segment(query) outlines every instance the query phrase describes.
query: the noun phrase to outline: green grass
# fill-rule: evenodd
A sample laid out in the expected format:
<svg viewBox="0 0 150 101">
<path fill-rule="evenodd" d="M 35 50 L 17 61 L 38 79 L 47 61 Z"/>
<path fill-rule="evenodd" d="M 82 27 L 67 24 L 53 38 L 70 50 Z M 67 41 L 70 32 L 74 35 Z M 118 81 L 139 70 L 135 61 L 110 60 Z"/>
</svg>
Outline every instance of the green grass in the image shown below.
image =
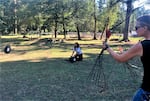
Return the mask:
<svg viewBox="0 0 150 101">
<path fill-rule="evenodd" d="M 78 41 L 81 45 L 84 55 L 84 59 L 82 62 L 70 63 L 66 61 L 72 53 L 72 49 L 73 45 L 77 40 L 66 40 L 62 43 L 56 42 L 52 44 L 52 47 L 50 47 L 50 44 L 45 44 L 45 38 L 29 40 L 27 39 L 23 39 L 20 37 L 8 37 L 6 36 L 1 38 L 1 48 L 2 48 L 7 44 L 11 44 L 12 48 L 12 52 L 9 54 L 4 54 L 1 49 L 0 56 L 1 57 L 0 62 L 0 97 L 1 101 L 127 101 L 131 100 L 133 95 L 138 87 L 140 86 L 141 80 L 141 76 L 142 70 L 137 70 L 133 69 L 138 74 L 133 76 L 128 69 L 124 67 L 124 64 L 116 62 L 107 52 L 105 52 L 103 60 L 104 73 L 105 73 L 107 80 L 108 87 L 105 91 L 101 93 L 99 92 L 101 88 L 95 85 L 94 83 L 87 79 L 88 75 L 92 68 L 96 58 L 99 53 L 101 45 L 101 40 L 84 40 Z M 130 43 L 109 42 L 111 47 L 117 51 L 118 50 L 117 46 L 120 45 L 127 47 L 131 45 Z M 135 41 L 140 40 L 132 38 Z"/>
</svg>

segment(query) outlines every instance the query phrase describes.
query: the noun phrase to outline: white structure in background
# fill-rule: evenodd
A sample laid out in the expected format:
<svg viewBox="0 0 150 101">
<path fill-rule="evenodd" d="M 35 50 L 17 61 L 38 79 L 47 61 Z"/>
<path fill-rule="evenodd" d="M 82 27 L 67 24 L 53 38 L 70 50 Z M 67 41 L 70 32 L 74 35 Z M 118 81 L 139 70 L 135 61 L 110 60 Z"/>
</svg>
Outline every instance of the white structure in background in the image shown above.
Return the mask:
<svg viewBox="0 0 150 101">
<path fill-rule="evenodd" d="M 130 36 L 136 37 L 137 35 L 136 31 L 132 31 L 129 33 L 129 37 Z"/>
</svg>

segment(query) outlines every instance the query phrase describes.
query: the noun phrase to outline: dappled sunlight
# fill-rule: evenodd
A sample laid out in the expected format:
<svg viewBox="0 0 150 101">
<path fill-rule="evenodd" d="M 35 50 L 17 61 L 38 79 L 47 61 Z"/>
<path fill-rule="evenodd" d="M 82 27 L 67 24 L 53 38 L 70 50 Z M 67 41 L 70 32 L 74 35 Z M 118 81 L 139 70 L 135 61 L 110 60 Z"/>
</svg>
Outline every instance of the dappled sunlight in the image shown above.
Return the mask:
<svg viewBox="0 0 150 101">
<path fill-rule="evenodd" d="M 71 56 L 72 52 L 72 50 L 74 42 L 79 42 L 81 46 L 83 53 L 84 58 L 89 58 L 94 55 L 98 55 L 101 50 L 102 41 L 100 40 L 84 40 L 64 41 L 64 43 L 62 44 L 56 43 L 52 43 L 52 47 L 50 47 L 44 43 L 46 39 L 37 39 L 26 41 L 25 41 L 21 39 L 16 39 L 14 38 L 12 39 L 17 41 L 17 44 L 14 40 L 12 44 L 11 42 L 11 46 L 12 50 L 10 54 L 5 54 L 2 52 L 0 53 L 1 57 L 0 62 L 14 61 L 29 60 L 35 62 L 40 62 L 41 60 L 41 58 L 53 59 L 54 58 L 62 58 L 67 59 Z M 129 46 L 133 44 L 132 42 L 124 43 L 120 43 L 112 41 L 109 41 L 110 46 L 116 50 L 117 51 L 119 50 L 116 47 L 116 46 L 125 45 Z M 108 52 L 103 53 L 106 54 L 108 54 Z M 6 43 L 1 43 L 4 44 Z"/>
<path fill-rule="evenodd" d="M 12 46 L 12 50 L 8 55 L 1 51 L 0 54 L 1 71 L 2 83 L 3 88 L 1 91 L 4 97 L 7 98 L 4 94 L 6 92 L 10 93 L 13 92 L 10 96 L 15 97 L 15 96 L 19 97 L 28 96 L 35 97 L 34 94 L 41 95 L 42 93 L 44 95 L 46 90 L 46 94 L 50 94 L 50 98 L 53 95 L 56 99 L 58 96 L 62 97 L 66 96 L 72 98 L 72 95 L 83 97 L 89 96 L 92 99 L 94 95 L 100 99 L 104 97 L 104 96 L 110 98 L 114 98 L 113 94 L 118 95 L 115 99 L 120 99 L 120 97 L 130 98 L 130 95 L 134 93 L 135 87 L 137 87 L 139 83 L 136 83 L 136 79 L 132 84 L 131 80 L 131 76 L 129 72 L 123 68 L 123 64 L 120 64 L 113 60 L 106 50 L 103 55 L 103 60 L 100 60 L 103 62 L 104 70 L 105 74 L 107 77 L 109 88 L 101 94 L 98 92 L 101 88 L 92 83 L 94 81 L 86 80 L 101 50 L 102 43 L 101 40 L 91 40 L 87 41 L 83 40 L 77 41 L 79 40 L 69 41 L 66 40 L 62 43 L 52 43 L 52 47 L 47 46 L 50 44 L 45 44 L 44 41 L 46 39 L 30 40 L 27 41 L 14 39 L 18 42 L 13 41 Z M 72 63 L 71 64 L 68 60 L 72 53 L 72 49 L 75 42 L 79 42 L 81 46 L 83 53 L 83 61 Z M 117 51 L 118 49 L 118 45 L 124 45 L 128 48 L 131 44 L 127 43 L 109 42 L 110 46 Z M 125 81 L 125 85 L 121 83 Z M 125 95 L 120 95 L 121 92 Z M 8 41 L 3 41 L 6 42 Z"/>
<path fill-rule="evenodd" d="M 149 14 L 149 10 L 145 9 L 150 0 L 146 0 L 142 3 L 143 0 L 0 0 L 0 99 L 3 101 L 130 101 L 136 90 L 140 85 L 142 81 L 143 72 L 141 68 L 144 66 L 139 61 L 140 57 L 136 57 L 124 63 L 121 63 L 115 60 L 107 49 L 109 47 L 120 54 L 127 50 L 129 47 L 144 39 L 138 37 L 136 32 L 138 28 L 143 27 L 141 22 L 141 26 L 137 26 L 137 22 L 136 20 L 140 15 Z M 135 9 L 136 1 L 139 5 Z M 135 11 L 137 12 L 130 12 Z"/>
<path fill-rule="evenodd" d="M 26 52 L 23 54 L 18 53 L 20 52 L 16 53 L 12 53 L 14 52 L 7 54 L 2 53 L 0 56 L 1 57 L 0 62 L 16 61 L 27 60 L 38 60 L 39 59 L 40 61 L 40 58 L 50 58 L 50 54 L 49 50 L 44 50 L 46 51 L 42 50 L 38 50 L 40 51 L 34 51 Z"/>
</svg>

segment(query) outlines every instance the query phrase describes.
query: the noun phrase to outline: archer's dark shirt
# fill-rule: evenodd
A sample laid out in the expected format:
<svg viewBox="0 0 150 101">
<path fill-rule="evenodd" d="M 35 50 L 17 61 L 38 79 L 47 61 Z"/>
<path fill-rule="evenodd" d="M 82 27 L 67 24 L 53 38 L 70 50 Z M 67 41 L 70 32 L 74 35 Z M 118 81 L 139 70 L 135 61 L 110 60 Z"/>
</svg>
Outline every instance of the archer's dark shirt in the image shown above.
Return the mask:
<svg viewBox="0 0 150 101">
<path fill-rule="evenodd" d="M 141 60 L 143 64 L 144 70 L 143 82 L 142 83 L 141 88 L 145 90 L 146 91 L 150 92 L 150 40 L 145 40 L 141 42 L 143 49 L 143 56 L 141 56 Z"/>
</svg>

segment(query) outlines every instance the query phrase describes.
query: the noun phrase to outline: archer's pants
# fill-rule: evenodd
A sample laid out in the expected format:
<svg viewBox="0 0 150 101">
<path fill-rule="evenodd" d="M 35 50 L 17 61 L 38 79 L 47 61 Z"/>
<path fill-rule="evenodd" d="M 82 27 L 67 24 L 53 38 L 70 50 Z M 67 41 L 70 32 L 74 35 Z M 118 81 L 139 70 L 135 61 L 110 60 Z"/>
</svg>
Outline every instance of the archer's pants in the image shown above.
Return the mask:
<svg viewBox="0 0 150 101">
<path fill-rule="evenodd" d="M 141 87 L 136 93 L 133 98 L 133 101 L 150 101 L 150 92 L 144 91 Z"/>
</svg>

